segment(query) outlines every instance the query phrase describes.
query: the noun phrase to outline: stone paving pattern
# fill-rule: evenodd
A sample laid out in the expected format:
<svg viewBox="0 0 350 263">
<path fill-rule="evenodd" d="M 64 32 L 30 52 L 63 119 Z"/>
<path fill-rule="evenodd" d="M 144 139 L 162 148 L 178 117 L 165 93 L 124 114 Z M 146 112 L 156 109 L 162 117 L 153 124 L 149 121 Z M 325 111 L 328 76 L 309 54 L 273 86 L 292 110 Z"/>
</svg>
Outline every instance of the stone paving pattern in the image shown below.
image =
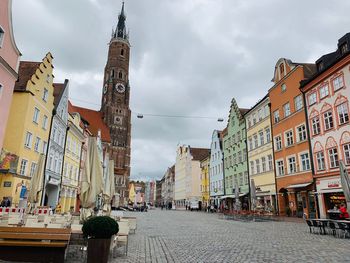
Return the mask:
<svg viewBox="0 0 350 263">
<path fill-rule="evenodd" d="M 309 233 L 309 229 L 305 223 L 281 222 L 245 222 L 221 219 L 219 215 L 200 212 L 157 210 L 150 210 L 144 213 L 136 212 L 127 214 L 131 216 L 136 216 L 138 220 L 138 227 L 135 234 L 130 234 L 128 256 L 123 256 L 120 249 L 112 262 L 132 263 L 139 262 L 260 262 L 328 262 L 350 262 L 350 239 L 343 239 Z"/>
</svg>

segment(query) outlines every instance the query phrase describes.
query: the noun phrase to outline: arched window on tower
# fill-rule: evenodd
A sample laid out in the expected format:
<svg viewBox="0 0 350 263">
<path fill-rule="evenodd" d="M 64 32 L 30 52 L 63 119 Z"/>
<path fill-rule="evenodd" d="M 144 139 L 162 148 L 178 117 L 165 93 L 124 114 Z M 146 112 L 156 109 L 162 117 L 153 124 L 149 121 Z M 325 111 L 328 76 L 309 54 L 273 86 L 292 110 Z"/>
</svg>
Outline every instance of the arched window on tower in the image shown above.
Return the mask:
<svg viewBox="0 0 350 263">
<path fill-rule="evenodd" d="M 112 79 L 113 77 L 114 79 L 114 69 L 112 69 L 110 74 Z"/>
<path fill-rule="evenodd" d="M 123 75 L 122 71 L 119 71 L 119 75 L 118 73 L 119 77 L 118 75 L 119 79 L 123 79 Z"/>
<path fill-rule="evenodd" d="M 120 54 L 122 56 L 124 56 L 124 49 L 121 49 Z"/>
</svg>

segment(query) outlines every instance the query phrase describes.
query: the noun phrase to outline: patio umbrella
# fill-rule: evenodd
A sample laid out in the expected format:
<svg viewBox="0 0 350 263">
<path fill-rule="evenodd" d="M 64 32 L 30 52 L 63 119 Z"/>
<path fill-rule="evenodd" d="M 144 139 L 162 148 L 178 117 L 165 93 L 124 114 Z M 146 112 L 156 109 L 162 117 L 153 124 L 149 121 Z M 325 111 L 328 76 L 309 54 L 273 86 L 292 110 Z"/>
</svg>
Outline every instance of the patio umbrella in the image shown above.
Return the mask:
<svg viewBox="0 0 350 263">
<path fill-rule="evenodd" d="M 234 180 L 235 184 L 235 202 L 236 210 L 239 211 L 240 211 L 240 203 L 239 196 L 240 194 L 238 181 L 236 177 L 235 178 Z"/>
<path fill-rule="evenodd" d="M 349 214 L 350 212 L 350 181 L 348 173 L 346 168 L 343 162 L 341 161 L 339 161 L 340 174 L 342 187 L 346 201 L 347 205 L 347 210 Z"/>
<path fill-rule="evenodd" d="M 112 160 L 108 160 L 108 164 L 106 168 L 106 175 L 104 187 L 104 205 L 103 210 L 108 214 L 110 213 L 111 209 L 111 205 L 110 203 L 115 193 L 115 189 L 114 170 L 114 161 Z"/>
<path fill-rule="evenodd" d="M 254 179 L 251 179 L 251 197 L 252 205 L 252 209 L 255 210 L 256 206 L 256 188 L 255 184 Z"/>
<path fill-rule="evenodd" d="M 95 206 L 97 197 L 103 190 L 103 170 L 101 161 L 98 152 L 97 141 L 95 137 L 89 137 L 88 142 L 87 157 L 85 161 L 85 172 L 83 175 L 81 186 L 81 203 L 82 207 L 81 212 L 81 219 L 84 220 L 88 217 L 92 215 L 92 210 Z"/>
<path fill-rule="evenodd" d="M 34 208 L 33 204 L 34 205 L 40 201 L 39 193 L 43 190 L 44 164 L 44 158 L 45 160 L 44 154 L 40 154 L 38 164 L 36 168 L 30 183 L 30 189 L 28 197 L 28 201 L 30 202 L 31 206 L 31 208 Z"/>
</svg>

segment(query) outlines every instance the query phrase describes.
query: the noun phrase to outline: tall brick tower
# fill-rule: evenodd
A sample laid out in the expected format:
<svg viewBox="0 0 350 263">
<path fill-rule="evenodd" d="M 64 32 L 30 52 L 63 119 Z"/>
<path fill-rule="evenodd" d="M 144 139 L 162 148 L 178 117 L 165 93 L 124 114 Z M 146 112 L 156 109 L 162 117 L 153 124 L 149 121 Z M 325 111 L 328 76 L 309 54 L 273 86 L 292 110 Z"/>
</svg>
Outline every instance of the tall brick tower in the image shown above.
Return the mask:
<svg viewBox="0 0 350 263">
<path fill-rule="evenodd" d="M 110 155 L 114 158 L 115 165 L 116 193 L 120 193 L 120 205 L 126 204 L 129 195 L 128 190 L 128 185 L 130 173 L 130 154 L 131 132 L 131 111 L 129 107 L 130 90 L 129 81 L 129 69 L 130 45 L 125 24 L 126 18 L 124 10 L 124 3 L 123 3 L 121 12 L 118 17 L 118 23 L 116 29 L 112 31 L 112 36 L 109 45 L 108 56 L 104 74 L 102 102 L 101 110 L 104 121 L 110 130 L 111 138 L 111 148 Z"/>
</svg>

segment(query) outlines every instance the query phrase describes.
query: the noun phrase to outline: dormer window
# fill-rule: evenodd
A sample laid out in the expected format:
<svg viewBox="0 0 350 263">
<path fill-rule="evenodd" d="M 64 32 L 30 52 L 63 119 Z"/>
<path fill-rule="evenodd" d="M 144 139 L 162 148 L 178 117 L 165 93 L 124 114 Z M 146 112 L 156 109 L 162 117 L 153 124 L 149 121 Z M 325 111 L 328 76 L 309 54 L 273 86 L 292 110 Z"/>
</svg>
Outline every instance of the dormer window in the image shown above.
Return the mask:
<svg viewBox="0 0 350 263">
<path fill-rule="evenodd" d="M 322 71 L 324 68 L 324 66 L 323 61 L 319 61 L 321 62 L 317 63 L 317 67 L 318 71 Z"/>
<path fill-rule="evenodd" d="M 342 55 L 348 52 L 348 46 L 346 41 L 345 43 L 343 43 L 340 47 L 341 53 Z"/>
<path fill-rule="evenodd" d="M 283 83 L 281 86 L 281 91 L 282 93 L 286 91 L 286 84 Z"/>
<path fill-rule="evenodd" d="M 282 62 L 279 67 L 281 79 L 285 74 L 284 65 Z"/>
<path fill-rule="evenodd" d="M 4 37 L 4 33 L 5 33 L 2 27 L 0 25 L 0 48 L 1 48 L 3 43 Z"/>
</svg>

